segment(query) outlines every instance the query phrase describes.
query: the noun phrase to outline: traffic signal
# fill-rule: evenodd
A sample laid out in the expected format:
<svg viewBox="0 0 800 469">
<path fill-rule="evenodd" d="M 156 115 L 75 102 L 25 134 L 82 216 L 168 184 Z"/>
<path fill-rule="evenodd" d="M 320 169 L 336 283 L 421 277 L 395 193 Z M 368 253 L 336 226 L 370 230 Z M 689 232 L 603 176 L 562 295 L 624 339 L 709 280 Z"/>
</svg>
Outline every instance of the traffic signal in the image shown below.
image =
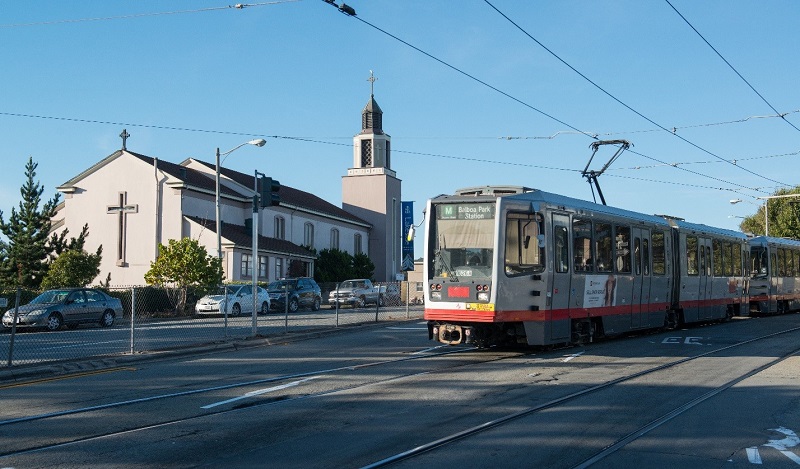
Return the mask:
<svg viewBox="0 0 800 469">
<path fill-rule="evenodd" d="M 279 194 L 276 193 L 280 191 L 281 186 L 280 182 L 270 177 L 262 176 L 260 178 L 259 185 L 260 205 L 262 209 L 269 206 L 279 206 L 281 199 Z"/>
</svg>

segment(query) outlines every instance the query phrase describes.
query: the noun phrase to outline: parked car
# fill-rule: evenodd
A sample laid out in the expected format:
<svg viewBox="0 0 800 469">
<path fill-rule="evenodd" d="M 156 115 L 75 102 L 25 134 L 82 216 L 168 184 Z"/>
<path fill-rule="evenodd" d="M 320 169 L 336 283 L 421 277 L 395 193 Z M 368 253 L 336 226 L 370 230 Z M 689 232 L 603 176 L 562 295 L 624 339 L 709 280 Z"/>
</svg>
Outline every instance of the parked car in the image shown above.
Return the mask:
<svg viewBox="0 0 800 469">
<path fill-rule="evenodd" d="M 370 279 L 352 279 L 341 282 L 336 289 L 330 292 L 329 297 L 329 303 L 342 305 L 346 304 L 355 307 L 362 307 L 368 304 L 377 304 L 384 306 L 384 296 L 379 287 L 374 286 Z"/>
<path fill-rule="evenodd" d="M 59 330 L 64 325 L 71 328 L 83 323 L 91 323 L 98 324 L 103 327 L 109 327 L 113 325 L 117 316 L 121 316 L 123 312 L 121 301 L 117 298 L 111 296 L 100 290 L 88 288 L 66 288 L 46 291 L 36 297 L 29 303 L 18 308 L 16 319 L 16 327 L 43 327 L 51 331 Z M 3 314 L 2 321 L 4 327 L 13 327 L 15 313 L 14 308 L 10 308 Z"/>
<path fill-rule="evenodd" d="M 313 312 L 319 310 L 322 302 L 321 290 L 319 286 L 313 278 L 305 277 L 296 278 L 283 279 L 270 283 L 267 287 L 270 297 L 272 309 L 276 311 L 285 311 L 286 307 L 286 301 L 287 291 L 289 296 L 288 311 L 295 312 L 301 307 L 305 307 L 310 308 Z"/>
<path fill-rule="evenodd" d="M 217 314 L 227 312 L 227 316 L 238 316 L 245 312 L 252 315 L 253 307 L 252 284 L 243 284 L 241 285 L 229 285 L 220 289 L 219 294 L 207 295 L 198 300 L 195 306 L 195 310 L 196 314 Z M 269 294 L 262 287 L 258 286 L 257 298 L 256 305 L 258 313 L 265 314 L 269 311 L 270 305 L 270 301 Z"/>
</svg>

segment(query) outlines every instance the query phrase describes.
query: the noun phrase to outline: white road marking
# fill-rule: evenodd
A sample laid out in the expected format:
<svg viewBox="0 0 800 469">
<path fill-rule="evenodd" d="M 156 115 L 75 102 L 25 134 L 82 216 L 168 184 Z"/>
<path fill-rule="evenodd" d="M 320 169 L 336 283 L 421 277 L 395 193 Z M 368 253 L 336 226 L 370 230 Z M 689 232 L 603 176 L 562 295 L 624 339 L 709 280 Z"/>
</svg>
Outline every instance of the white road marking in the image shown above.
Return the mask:
<svg viewBox="0 0 800 469">
<path fill-rule="evenodd" d="M 439 349 L 439 348 L 450 347 L 449 345 L 438 345 L 440 346 L 436 346 L 428 348 L 415 352 L 412 353 L 412 355 L 417 355 L 426 353 Z"/>
<path fill-rule="evenodd" d="M 800 457 L 787 449 L 800 445 L 800 439 L 795 432 L 784 427 L 780 427 L 772 430 L 783 434 L 787 436 L 779 440 L 769 440 L 768 443 L 761 445 L 763 446 L 775 448 L 785 456 L 800 466 Z"/>
<path fill-rule="evenodd" d="M 762 461 L 757 447 L 751 447 L 746 449 L 747 454 L 749 462 L 753 464 L 758 464 L 758 465 L 762 464 Z"/>
<path fill-rule="evenodd" d="M 296 386 L 305 382 L 319 378 L 317 377 L 311 377 L 288 383 L 283 385 L 262 389 L 249 392 L 241 396 L 223 401 L 218 402 L 200 407 L 203 409 L 208 409 L 251 397 Z"/>
<path fill-rule="evenodd" d="M 580 356 L 586 352 L 579 352 L 574 354 L 573 354 L 566 357 L 563 361 L 563 362 L 567 362 L 571 360 Z"/>
</svg>

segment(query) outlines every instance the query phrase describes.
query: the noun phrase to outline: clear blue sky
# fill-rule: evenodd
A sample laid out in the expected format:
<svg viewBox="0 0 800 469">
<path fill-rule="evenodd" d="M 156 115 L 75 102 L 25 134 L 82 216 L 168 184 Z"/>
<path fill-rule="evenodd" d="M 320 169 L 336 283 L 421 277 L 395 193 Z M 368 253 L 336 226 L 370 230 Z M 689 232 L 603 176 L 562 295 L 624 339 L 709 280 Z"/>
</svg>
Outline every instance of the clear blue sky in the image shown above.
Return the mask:
<svg viewBox="0 0 800 469">
<path fill-rule="evenodd" d="M 800 56 L 797 52 L 800 3 L 792 1 L 759 2 L 671 0 L 672 4 L 770 104 L 766 104 L 665 1 L 490 1 L 524 32 L 484 1 L 348 0 L 359 16 L 349 18 L 321 0 L 261 3 L 239 10 L 216 1 L 4 1 L 0 7 L 0 155 L 3 165 L 0 206 L 6 218 L 17 203 L 28 156 L 39 164 L 37 177 L 51 197 L 56 187 L 121 147 L 120 132 L 127 127 L 129 150 L 177 163 L 190 156 L 212 162 L 216 147 L 227 150 L 253 137 L 268 139 L 266 148 L 245 147 L 230 155 L 224 165 L 250 174 L 256 168 L 288 185 L 314 193 L 337 205 L 341 204 L 341 178 L 352 164 L 352 137 L 360 131 L 360 113 L 369 98 L 369 71 L 376 73 L 375 96 L 384 113 L 384 130 L 393 137 L 392 167 L 403 182 L 403 200 L 414 200 L 418 222 L 426 199 L 462 187 L 489 184 L 524 185 L 592 201 L 592 191 L 580 174 L 590 158 L 593 139 L 575 130 L 597 135 L 602 139 L 627 139 L 634 145 L 599 179 L 608 204 L 636 211 L 675 215 L 693 221 L 737 230 L 739 217 L 755 213 L 755 204 L 730 205 L 730 198 L 749 200 L 800 183 L 800 132 L 788 123 L 800 127 Z M 613 153 L 609 146 L 598 153 L 590 169 L 599 169 Z M 559 57 L 603 89 L 605 93 L 560 61 Z M 777 119 L 771 106 L 787 116 Z M 430 54 L 424 54 L 386 33 Z M 676 129 L 677 136 L 658 128 Z"/>
</svg>

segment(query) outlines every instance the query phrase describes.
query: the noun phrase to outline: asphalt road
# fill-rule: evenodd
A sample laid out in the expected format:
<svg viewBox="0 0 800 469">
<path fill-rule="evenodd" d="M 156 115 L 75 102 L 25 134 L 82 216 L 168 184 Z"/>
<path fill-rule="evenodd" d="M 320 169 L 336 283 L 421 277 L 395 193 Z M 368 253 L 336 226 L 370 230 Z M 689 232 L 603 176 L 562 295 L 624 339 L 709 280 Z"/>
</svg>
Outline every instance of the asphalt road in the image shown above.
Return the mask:
<svg viewBox="0 0 800 469">
<path fill-rule="evenodd" d="M 799 370 L 800 314 L 758 319 L 739 319 L 723 324 L 626 338 L 557 350 L 505 349 L 476 350 L 464 347 L 441 347 L 427 340 L 425 324 L 416 321 L 343 328 L 332 333 L 265 339 L 263 345 L 154 360 L 122 359 L 91 371 L 15 382 L 0 382 L 0 467 L 28 468 L 39 467 L 366 467 L 439 440 L 448 441 L 391 467 L 732 467 L 797 467 L 800 460 L 800 385 Z"/>
</svg>

